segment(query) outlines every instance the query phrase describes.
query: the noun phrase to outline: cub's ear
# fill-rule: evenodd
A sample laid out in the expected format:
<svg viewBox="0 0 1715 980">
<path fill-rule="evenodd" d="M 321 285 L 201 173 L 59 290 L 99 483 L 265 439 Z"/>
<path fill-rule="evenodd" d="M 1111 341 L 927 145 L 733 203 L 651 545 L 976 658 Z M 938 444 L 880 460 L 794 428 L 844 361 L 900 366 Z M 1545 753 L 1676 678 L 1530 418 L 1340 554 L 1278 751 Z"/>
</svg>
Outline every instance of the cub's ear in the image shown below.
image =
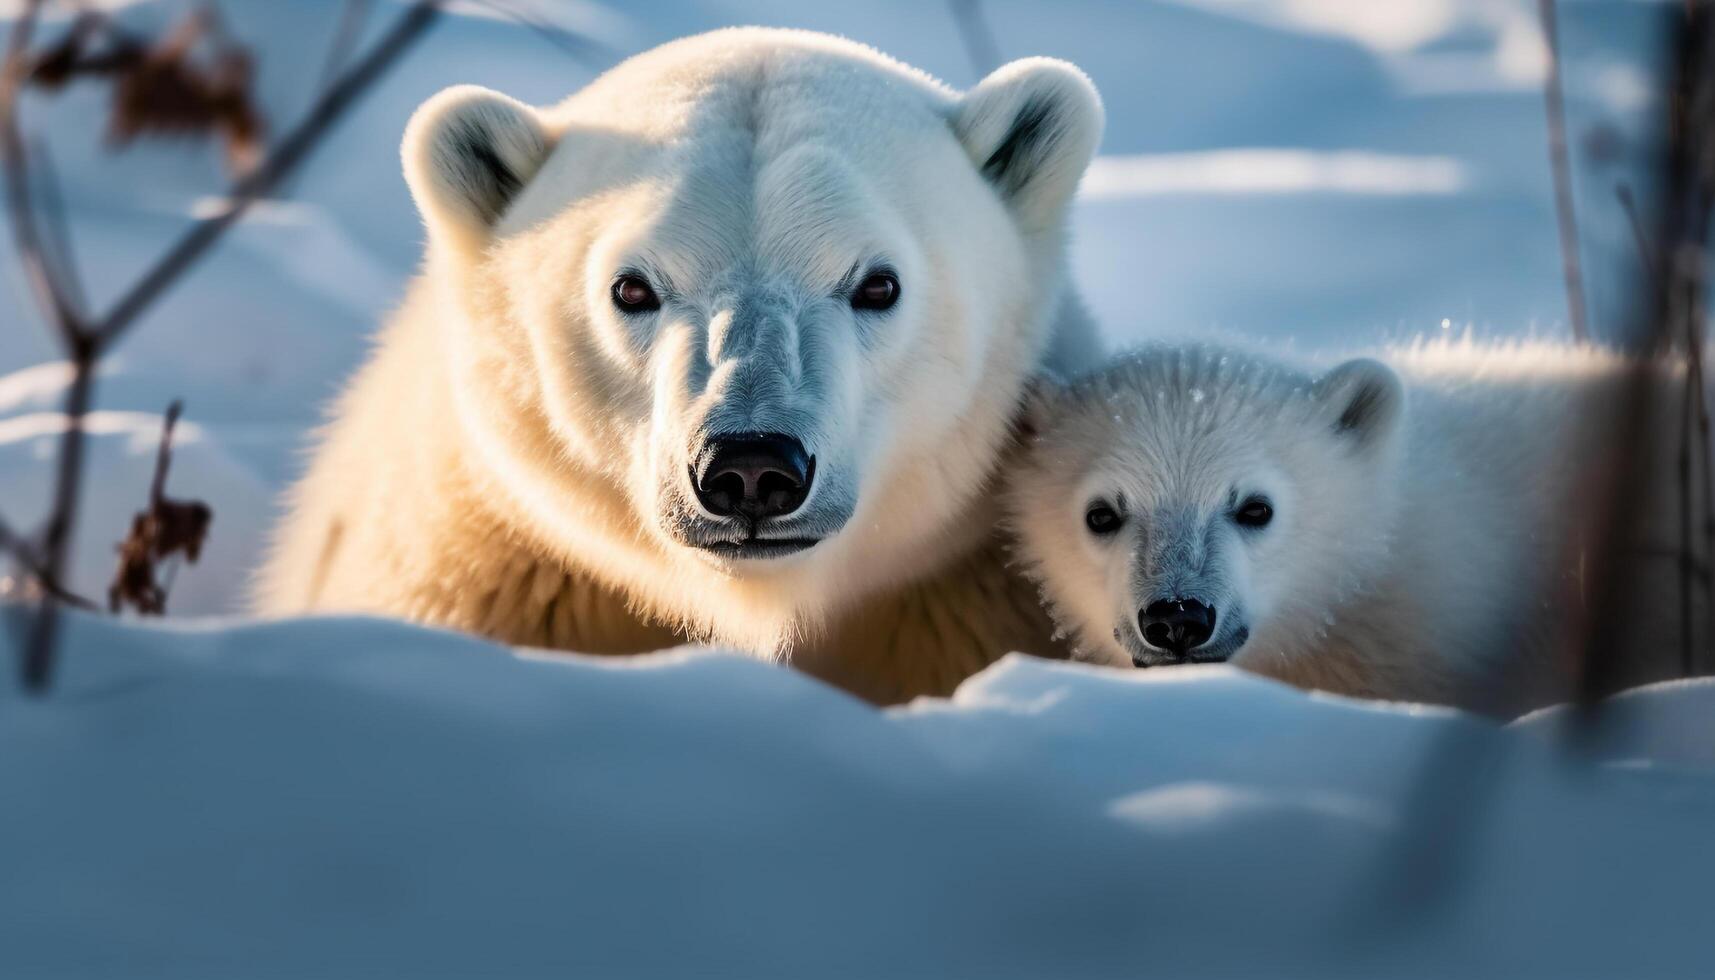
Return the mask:
<svg viewBox="0 0 1715 980">
<path fill-rule="evenodd" d="M 1090 80 L 1074 65 L 1050 58 L 1026 58 L 1000 67 L 962 97 L 953 117 L 953 129 L 976 165 L 1027 228 L 1037 231 L 1053 226 L 1060 218 L 1098 146 L 1105 123 L 1101 100 Z"/>
<path fill-rule="evenodd" d="M 406 180 L 434 245 L 462 253 L 479 252 L 490 239 L 493 226 L 542 164 L 552 145 L 534 109 L 516 100 L 478 86 L 457 86 L 438 93 L 418 108 L 407 125 L 401 149 Z"/>
<path fill-rule="evenodd" d="M 1349 361 L 1337 366 L 1315 382 L 1314 395 L 1321 403 L 1337 437 L 1351 440 L 1359 447 L 1369 449 L 1385 444 L 1398 428 L 1404 413 L 1405 393 L 1402 383 L 1392 369 L 1379 361 L 1365 358 Z"/>
</svg>

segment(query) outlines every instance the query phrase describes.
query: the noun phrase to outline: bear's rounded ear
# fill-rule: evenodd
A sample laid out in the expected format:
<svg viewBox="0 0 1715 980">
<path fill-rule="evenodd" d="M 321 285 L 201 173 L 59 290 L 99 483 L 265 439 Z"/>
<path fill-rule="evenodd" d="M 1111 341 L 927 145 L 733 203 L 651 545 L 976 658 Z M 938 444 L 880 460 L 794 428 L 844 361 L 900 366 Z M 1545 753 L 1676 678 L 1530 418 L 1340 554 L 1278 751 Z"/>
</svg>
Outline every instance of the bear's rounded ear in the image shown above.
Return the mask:
<svg viewBox="0 0 1715 980">
<path fill-rule="evenodd" d="M 1331 428 L 1339 438 L 1351 440 L 1359 447 L 1367 449 L 1384 444 L 1398 428 L 1404 412 L 1406 391 L 1396 373 L 1386 365 L 1373 359 L 1361 358 L 1340 364 L 1314 383 L 1314 394 L 1329 417 Z"/>
<path fill-rule="evenodd" d="M 1099 144 L 1104 124 L 1104 112 L 1098 93 L 1086 75 L 1068 62 L 1038 57 L 1015 61 L 998 68 L 964 96 L 955 109 L 953 129 L 976 165 L 1027 228 L 1037 231 L 1057 224 Z"/>
<path fill-rule="evenodd" d="M 534 109 L 505 95 L 476 86 L 457 86 L 437 93 L 416 110 L 406 128 L 401 150 L 406 180 L 434 245 L 462 252 L 479 252 L 490 239 L 493 226 L 544 161 L 550 149 L 550 140 Z"/>
</svg>

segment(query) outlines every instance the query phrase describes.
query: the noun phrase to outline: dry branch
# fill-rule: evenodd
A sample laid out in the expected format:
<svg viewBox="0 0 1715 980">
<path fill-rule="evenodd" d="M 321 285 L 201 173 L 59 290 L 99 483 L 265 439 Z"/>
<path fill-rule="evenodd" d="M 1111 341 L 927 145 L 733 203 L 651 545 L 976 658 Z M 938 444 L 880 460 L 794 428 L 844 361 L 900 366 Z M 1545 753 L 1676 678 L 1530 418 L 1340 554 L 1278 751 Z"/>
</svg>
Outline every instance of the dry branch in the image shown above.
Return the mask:
<svg viewBox="0 0 1715 980">
<path fill-rule="evenodd" d="M 998 43 L 981 6 L 981 0 L 950 0 L 949 9 L 977 79 L 983 78 L 1000 65 L 1001 56 Z"/>
<path fill-rule="evenodd" d="M 1566 130 L 1566 118 L 1558 35 L 1556 0 L 1539 0 L 1541 26 L 1550 55 L 1545 83 L 1545 102 L 1550 159 L 1570 326 L 1574 339 L 1582 343 L 1589 339 L 1589 334 L 1580 255 L 1573 184 Z"/>
<path fill-rule="evenodd" d="M 104 57 L 77 45 L 95 31 L 88 20 L 73 26 L 72 39 L 42 59 L 30 58 L 30 44 L 43 7 L 41 0 L 28 0 L 9 36 L 0 89 L 0 161 L 4 165 L 9 218 L 20 259 L 32 289 L 74 370 L 63 410 L 67 423 L 59 451 L 53 499 L 40 550 L 22 548 L 22 540 L 8 531 L 8 548 L 43 586 L 42 602 L 25 639 L 22 673 L 26 690 L 43 691 L 51 678 L 60 604 L 84 605 L 62 589 L 84 461 L 84 419 L 92 402 L 95 368 L 102 356 L 170 286 L 177 282 L 242 215 L 250 205 L 286 180 L 355 101 L 434 23 L 441 0 L 417 0 L 359 60 L 330 83 L 300 123 L 274 149 L 229 190 L 224 210 L 189 227 L 104 315 L 93 318 L 82 308 L 68 246 L 45 235 L 34 204 L 31 163 L 48 167 L 46 155 L 30 158 L 17 116 L 20 92 L 35 70 L 70 72 L 100 68 Z M 178 98 L 154 103 L 152 93 L 119 93 L 116 104 L 152 120 L 137 132 L 170 130 L 169 120 L 185 121 L 186 100 L 209 96 L 228 118 L 218 125 L 238 126 L 229 99 L 245 88 L 235 79 L 248 68 L 237 61 L 230 42 L 208 77 L 161 71 L 163 61 L 183 62 L 182 54 L 204 33 L 219 30 L 217 23 L 202 21 L 193 32 L 189 27 L 150 49 L 153 84 L 176 88 Z M 127 61 L 122 56 L 107 67 L 122 74 Z"/>
<path fill-rule="evenodd" d="M 1709 161 L 1715 137 L 1715 11 L 1708 0 L 1686 0 L 1669 51 L 1673 90 L 1665 101 L 1669 114 L 1655 226 L 1642 251 L 1658 265 L 1633 335 L 1636 348 L 1653 355 L 1669 355 L 1683 343 L 1687 374 L 1683 424 L 1676 456 L 1682 527 L 1687 539 L 1681 541 L 1682 631 L 1680 668 L 1688 674 L 1701 662 L 1691 634 L 1691 594 L 1698 536 L 1691 523 L 1692 444 L 1707 425 L 1702 363 L 1705 328 L 1705 265 L 1715 184 Z M 1660 376 L 1643 364 L 1629 375 L 1613 418 L 1614 465 L 1599 500 L 1604 502 L 1590 528 L 1591 601 L 1584 648 L 1573 652 L 1580 667 L 1578 699 L 1591 706 L 1614 688 L 1634 659 L 1660 657 L 1661 651 L 1639 648 L 1633 585 L 1639 581 L 1636 547 L 1641 538 L 1639 522 L 1655 486 L 1667 476 L 1651 470 L 1667 443 L 1652 423 L 1651 408 Z M 1707 499 L 1703 507 L 1706 542 L 1711 512 Z M 1707 457 L 1707 435 L 1700 452 Z"/>
</svg>

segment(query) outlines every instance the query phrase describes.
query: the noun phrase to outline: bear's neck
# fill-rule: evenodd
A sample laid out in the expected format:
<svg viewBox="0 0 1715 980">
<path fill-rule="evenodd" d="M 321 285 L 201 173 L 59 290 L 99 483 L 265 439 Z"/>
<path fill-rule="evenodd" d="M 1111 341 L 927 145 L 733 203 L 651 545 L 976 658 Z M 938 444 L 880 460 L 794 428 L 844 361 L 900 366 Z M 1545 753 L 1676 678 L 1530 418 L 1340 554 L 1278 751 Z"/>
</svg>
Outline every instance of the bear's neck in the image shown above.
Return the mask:
<svg viewBox="0 0 1715 980">
<path fill-rule="evenodd" d="M 868 598 L 809 629 L 788 654 L 790 665 L 878 705 L 898 703 L 920 696 L 948 696 L 960 682 L 1011 651 L 1065 657 L 1033 586 L 1011 567 L 998 534 L 929 575 L 900 588 Z M 412 617 L 481 634 L 510 645 L 605 655 L 632 654 L 709 640 L 666 622 L 649 619 L 593 572 L 560 562 L 492 514 L 481 493 L 473 492 L 461 506 L 464 531 L 481 528 L 475 538 L 461 532 L 460 541 L 483 540 L 488 545 L 461 558 L 468 571 L 457 585 L 420 598 Z M 429 548 L 458 547 L 452 540 L 439 545 L 424 541 Z"/>
</svg>

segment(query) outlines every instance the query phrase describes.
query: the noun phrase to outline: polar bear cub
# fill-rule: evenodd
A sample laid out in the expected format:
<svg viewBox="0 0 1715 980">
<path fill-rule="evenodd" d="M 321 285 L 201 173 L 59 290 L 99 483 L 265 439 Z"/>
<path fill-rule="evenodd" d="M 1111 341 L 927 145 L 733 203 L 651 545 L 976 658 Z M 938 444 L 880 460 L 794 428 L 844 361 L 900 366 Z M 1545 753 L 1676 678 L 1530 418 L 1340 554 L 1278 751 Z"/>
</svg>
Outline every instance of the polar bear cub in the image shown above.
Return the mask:
<svg viewBox="0 0 1715 980">
<path fill-rule="evenodd" d="M 1135 352 L 1068 386 L 1048 386 L 1038 400 L 1023 460 L 1010 483 L 1008 509 L 1020 556 L 1081 658 L 1123 666 L 1224 660 L 1305 686 L 1351 694 L 1454 704 L 1507 715 L 1567 695 L 1577 646 L 1589 625 L 1584 564 L 1590 517 L 1615 445 L 1609 428 L 1627 361 L 1603 350 L 1543 343 L 1488 347 L 1468 342 L 1418 346 L 1381 360 L 1350 360 L 1318 376 L 1259 356 L 1206 346 L 1156 347 Z M 1638 616 L 1665 634 L 1675 625 L 1672 508 L 1658 498 L 1643 524 L 1662 557 L 1644 559 Z M 1626 665 L 1631 681 L 1669 672 L 1660 661 Z M 1678 636 L 1663 635 L 1655 648 L 1675 650 Z"/>
</svg>

